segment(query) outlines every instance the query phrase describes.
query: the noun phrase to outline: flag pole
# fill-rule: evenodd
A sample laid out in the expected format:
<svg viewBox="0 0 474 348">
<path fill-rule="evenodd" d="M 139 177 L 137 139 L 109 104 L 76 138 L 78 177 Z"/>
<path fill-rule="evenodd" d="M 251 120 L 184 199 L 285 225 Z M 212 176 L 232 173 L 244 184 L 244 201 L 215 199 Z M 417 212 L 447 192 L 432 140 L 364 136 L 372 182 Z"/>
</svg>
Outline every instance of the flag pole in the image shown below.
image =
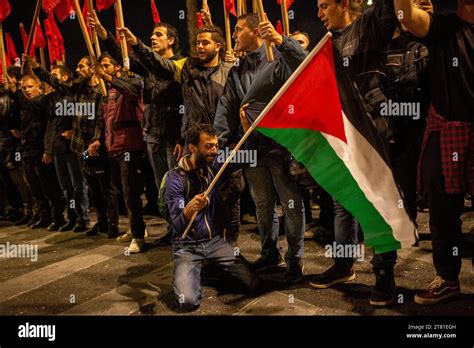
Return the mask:
<svg viewBox="0 0 474 348">
<path fill-rule="evenodd" d="M 44 48 L 43 47 L 39 47 L 40 55 L 40 62 L 43 69 L 46 69 L 46 64 Z M 39 17 L 37 21 L 37 22 L 40 27 L 41 30 L 41 23 Z"/>
<path fill-rule="evenodd" d="M 252 12 L 254 13 L 258 13 L 258 11 L 257 0 L 252 0 Z"/>
<path fill-rule="evenodd" d="M 128 53 L 128 49 L 126 39 L 124 35 L 120 36 L 121 45 L 123 60 L 123 67 L 125 71 L 129 71 L 130 69 L 130 62 Z M 121 0 L 116 0 L 115 7 L 116 12 L 117 14 L 118 22 L 120 27 L 123 28 L 125 27 Z"/>
<path fill-rule="evenodd" d="M 37 1 L 30 31 L 27 43 L 24 54 L 28 55 L 30 51 L 32 43 L 36 28 L 36 24 L 38 20 L 40 13 L 42 4 L 42 0 L 37 0 Z M 21 67 L 21 71 L 23 74 L 24 70 L 24 66 L 25 62 L 23 60 Z"/>
<path fill-rule="evenodd" d="M 242 14 L 246 14 L 247 12 L 247 0 L 241 0 L 242 8 Z"/>
<path fill-rule="evenodd" d="M 231 32 L 230 25 L 230 15 L 226 8 L 226 0 L 223 0 L 224 11 L 225 21 L 225 26 L 226 46 L 226 50 L 228 50 L 228 51 L 232 49 Z"/>
<path fill-rule="evenodd" d="M 98 58 L 101 54 L 100 44 L 98 39 L 97 32 L 95 28 L 90 28 L 91 30 L 91 35 L 92 43 L 95 48 L 96 55 Z M 94 0 L 87 0 L 88 2 L 89 13 L 93 16 L 96 15 L 95 12 L 93 1 Z"/>
<path fill-rule="evenodd" d="M 76 14 L 78 18 L 79 22 L 85 41 L 87 49 L 93 63 L 96 64 L 98 63 L 97 58 L 94 51 L 87 29 L 86 24 L 82 15 L 81 9 L 79 4 L 79 0 L 73 0 L 73 4 L 75 9 Z M 98 77 L 99 81 L 100 89 L 103 96 L 107 96 L 107 92 L 105 84 L 102 78 Z"/>
<path fill-rule="evenodd" d="M 237 0 L 237 16 L 241 16 L 243 13 L 243 0 Z"/>
<path fill-rule="evenodd" d="M 250 135 L 255 129 L 268 112 L 277 102 L 288 88 L 318 53 L 324 45 L 333 35 L 328 31 L 325 36 L 321 39 L 317 45 L 292 74 L 290 77 L 271 100 L 245 133 L 228 157 L 218 172 L 215 176 L 207 189 L 204 193 L 204 197 L 207 197 L 228 165 Z M 181 238 L 184 239 L 187 235 L 198 213 L 199 212 L 195 212 L 188 224 Z"/>
<path fill-rule="evenodd" d="M 5 89 L 8 89 L 8 81 L 6 77 L 7 73 L 6 55 L 4 42 L 3 29 L 3 22 L 0 21 L 0 54 L 2 67 L 3 77 L 2 75 L 3 82 Z"/>
<path fill-rule="evenodd" d="M 285 35 L 288 36 L 290 35 L 289 19 L 287 7 L 287 0 L 281 0 L 281 8 L 283 24 L 284 32 Z"/>
<path fill-rule="evenodd" d="M 260 22 L 266 21 L 267 19 L 266 14 L 265 14 L 263 5 L 262 0 L 257 0 L 257 6 L 258 14 Z M 271 44 L 269 40 L 265 40 L 267 58 L 269 62 L 275 61 L 274 60 L 273 52 Z"/>
</svg>

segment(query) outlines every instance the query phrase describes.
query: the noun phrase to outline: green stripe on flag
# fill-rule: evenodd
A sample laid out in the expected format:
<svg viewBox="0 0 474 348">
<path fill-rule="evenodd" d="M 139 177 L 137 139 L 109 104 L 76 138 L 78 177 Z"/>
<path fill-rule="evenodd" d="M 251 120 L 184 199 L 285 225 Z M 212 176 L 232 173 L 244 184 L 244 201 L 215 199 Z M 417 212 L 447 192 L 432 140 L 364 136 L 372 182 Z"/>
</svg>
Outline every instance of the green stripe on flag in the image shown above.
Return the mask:
<svg viewBox="0 0 474 348">
<path fill-rule="evenodd" d="M 296 160 L 303 163 L 315 180 L 356 218 L 362 227 L 366 244 L 375 248 L 376 254 L 395 250 L 401 247 L 400 243 L 394 239 L 391 226 L 386 222 L 373 205 L 366 197 L 342 160 L 338 157 L 333 149 L 320 132 L 305 129 L 283 128 L 278 129 L 258 127 L 256 129 L 267 137 L 271 138 L 289 150 Z"/>
</svg>

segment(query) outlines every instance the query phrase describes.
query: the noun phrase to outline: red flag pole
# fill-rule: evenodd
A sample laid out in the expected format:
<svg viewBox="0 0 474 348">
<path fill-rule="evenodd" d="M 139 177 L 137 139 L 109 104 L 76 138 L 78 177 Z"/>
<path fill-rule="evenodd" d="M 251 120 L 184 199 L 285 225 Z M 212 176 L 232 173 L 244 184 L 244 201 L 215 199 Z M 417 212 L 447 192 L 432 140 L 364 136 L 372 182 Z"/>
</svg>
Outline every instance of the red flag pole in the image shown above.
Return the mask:
<svg viewBox="0 0 474 348">
<path fill-rule="evenodd" d="M 228 10 L 227 12 L 226 5 L 226 0 L 223 0 L 224 11 L 225 19 L 225 25 L 226 45 L 226 50 L 230 51 L 232 48 L 231 34 L 230 21 L 230 14 Z"/>
<path fill-rule="evenodd" d="M 281 8 L 283 24 L 284 34 L 287 36 L 291 35 L 290 34 L 289 19 L 287 7 L 287 0 L 281 0 Z"/>
<path fill-rule="evenodd" d="M 267 19 L 266 14 L 265 14 L 263 5 L 262 0 L 257 0 L 257 6 L 258 14 L 260 22 L 266 21 Z M 267 40 L 265 40 L 266 50 L 267 57 L 269 62 L 275 61 L 274 60 L 274 58 L 271 43 Z"/>
<path fill-rule="evenodd" d="M 94 64 L 97 64 L 97 59 L 88 33 L 86 24 L 82 15 L 81 8 L 78 0 L 73 0 L 73 4 L 75 9 L 76 15 L 79 21 L 80 26 L 83 34 L 88 52 Z M 105 84 L 102 78 L 100 76 L 99 78 L 99 83 L 102 95 L 107 97 L 107 92 Z"/>
<path fill-rule="evenodd" d="M 38 20 L 39 17 L 42 4 L 42 0 L 37 0 L 37 2 L 31 26 L 27 44 L 25 51 L 25 54 L 29 54 L 31 47 L 36 28 L 36 24 Z M 24 68 L 24 62 L 22 62 L 22 65 L 21 70 L 23 74 Z"/>
<path fill-rule="evenodd" d="M 121 35 L 120 39 L 123 59 L 123 66 L 125 71 L 126 71 L 130 70 L 130 62 L 128 54 L 128 49 L 126 40 L 125 36 Z M 121 0 L 116 0 L 116 5 L 115 7 L 117 15 L 119 26 L 119 27 L 123 28 L 125 27 Z"/>
<path fill-rule="evenodd" d="M 5 89 L 8 89 L 8 82 L 6 77 L 7 73 L 6 55 L 5 50 L 3 34 L 3 22 L 0 22 L 0 53 L 2 68 L 3 76 L 2 76 Z"/>
<path fill-rule="evenodd" d="M 237 152 L 243 145 L 252 132 L 253 132 L 260 122 L 275 105 L 290 85 L 296 80 L 302 70 L 304 70 L 311 61 L 324 45 L 332 36 L 331 32 L 327 32 L 317 45 L 295 71 L 280 89 L 248 129 L 235 147 L 225 161 L 205 192 L 203 197 L 207 197 L 216 184 L 218 180 L 235 156 Z M 199 212 L 195 212 L 188 224 L 181 238 L 184 239 L 187 235 L 198 213 Z"/>
</svg>

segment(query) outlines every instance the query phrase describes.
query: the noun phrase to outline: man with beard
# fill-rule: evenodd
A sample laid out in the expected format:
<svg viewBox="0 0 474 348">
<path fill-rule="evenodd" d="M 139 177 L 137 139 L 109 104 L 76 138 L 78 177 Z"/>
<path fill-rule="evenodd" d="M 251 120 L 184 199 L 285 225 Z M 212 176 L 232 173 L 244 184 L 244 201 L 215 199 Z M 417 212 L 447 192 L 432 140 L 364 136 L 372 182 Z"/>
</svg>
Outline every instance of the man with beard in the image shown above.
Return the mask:
<svg viewBox="0 0 474 348">
<path fill-rule="evenodd" d="M 218 141 L 217 134 L 212 125 L 204 124 L 192 126 L 186 133 L 185 138 L 189 153 L 179 161 L 178 167 L 169 173 L 166 182 L 165 197 L 172 222 L 172 238 L 174 265 L 173 289 L 177 307 L 181 310 L 190 311 L 197 309 L 202 301 L 201 274 L 202 263 L 206 260 L 214 264 L 235 279 L 245 292 L 254 292 L 257 287 L 257 280 L 253 275 L 245 261 L 240 256 L 236 256 L 233 247 L 221 237 L 222 231 L 222 224 L 219 220 L 217 205 L 219 197 L 214 187 L 207 197 L 203 195 L 217 172 L 212 166 L 217 155 L 218 149 Z M 194 213 L 198 213 L 186 237 L 181 238 Z"/>
<path fill-rule="evenodd" d="M 109 162 L 112 166 L 119 168 L 121 177 L 121 182 L 124 192 L 124 196 L 128 213 L 129 225 L 132 236 L 132 240 L 128 249 L 130 253 L 137 253 L 142 251 L 145 245 L 144 237 L 145 233 L 145 225 L 142 213 L 142 201 L 140 197 L 143 191 L 143 164 L 145 147 L 141 125 L 141 120 L 143 116 L 143 105 L 141 100 L 142 86 L 141 79 L 127 77 L 122 71 L 122 67 L 107 53 L 103 53 L 99 58 L 99 64 L 94 66 L 94 72 L 108 83 L 108 97 L 103 99 L 100 108 L 103 125 L 100 132 L 96 136 L 94 142 L 89 145 L 88 152 L 94 156 L 99 155 L 98 150 L 104 143 L 106 148 Z M 112 236 L 110 231 L 108 237 L 118 237 Z"/>
<path fill-rule="evenodd" d="M 473 87 L 474 73 L 474 0 L 458 0 L 458 9 L 456 14 L 430 14 L 414 7 L 412 0 L 394 0 L 398 20 L 415 36 L 423 39 L 429 49 L 430 57 L 431 91 L 432 101 L 423 143 L 419 167 L 419 189 L 426 192 L 430 218 L 429 222 L 433 248 L 433 261 L 437 275 L 424 291 L 419 292 L 414 299 L 416 303 L 426 305 L 434 304 L 460 294 L 459 274 L 461 269 L 462 217 L 465 193 L 474 193 L 474 91 Z"/>
<path fill-rule="evenodd" d="M 184 104 L 184 115 L 182 121 L 181 134 L 184 138 L 185 131 L 193 125 L 202 123 L 213 124 L 218 101 L 223 92 L 229 70 L 233 65 L 224 61 L 225 43 L 220 29 L 216 27 L 202 27 L 197 34 L 197 58 L 185 58 L 175 61 L 163 57 L 144 44 L 126 28 L 119 28 L 119 32 L 124 35 L 141 62 L 149 71 L 153 71 L 156 76 L 163 79 L 180 82 L 181 86 Z"/>
<path fill-rule="evenodd" d="M 182 100 L 181 87 L 178 82 L 161 79 L 143 65 L 133 52 L 130 52 L 130 70 L 144 78 L 143 100 L 145 104 L 143 122 L 144 139 L 146 143 L 149 160 L 154 173 L 154 182 L 159 189 L 164 174 L 176 165 L 176 160 L 183 156 L 183 142 L 180 133 L 182 115 L 179 111 Z M 178 34 L 176 28 L 169 24 L 161 22 L 156 24 L 151 35 L 152 50 L 164 58 L 175 61 L 182 58 L 178 52 Z M 107 51 L 117 62 L 123 60 L 120 48 L 116 41 L 115 35 L 105 29 L 101 24 L 96 15 L 88 18 L 91 28 L 96 28 L 98 35 L 102 40 Z M 132 238 L 132 232 L 128 232 L 117 239 L 122 242 L 130 242 Z"/>
<path fill-rule="evenodd" d="M 71 149 L 79 158 L 83 172 L 92 194 L 92 202 L 98 217 L 98 222 L 86 232 L 87 237 L 103 233 L 113 237 L 118 234 L 118 214 L 117 191 L 110 177 L 110 171 L 106 164 L 106 153 L 105 146 L 101 146 L 99 150 L 101 161 L 95 161 L 94 165 L 89 165 L 91 156 L 84 156 L 90 160 L 85 159 L 83 155 L 94 140 L 101 129 L 99 106 L 101 98 L 97 76 L 93 74 L 91 58 L 85 55 L 79 62 L 76 69 L 78 78 L 69 84 L 62 83 L 40 67 L 33 69 L 36 75 L 63 95 L 72 96 L 75 104 L 89 105 L 93 109 L 94 116 L 78 115 L 73 116 L 72 130 L 65 131 L 62 136 L 71 141 Z M 76 225 L 80 227 L 77 232 L 84 230 L 84 226 Z"/>
</svg>

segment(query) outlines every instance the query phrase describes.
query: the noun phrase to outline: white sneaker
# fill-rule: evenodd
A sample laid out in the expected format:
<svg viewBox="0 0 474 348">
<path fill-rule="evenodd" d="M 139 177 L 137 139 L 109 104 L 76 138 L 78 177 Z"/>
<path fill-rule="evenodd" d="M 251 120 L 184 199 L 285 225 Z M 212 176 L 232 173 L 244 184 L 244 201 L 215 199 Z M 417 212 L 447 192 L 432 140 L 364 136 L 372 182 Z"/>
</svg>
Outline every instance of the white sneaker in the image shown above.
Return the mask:
<svg viewBox="0 0 474 348">
<path fill-rule="evenodd" d="M 130 254 L 135 253 L 140 253 L 142 250 L 145 244 L 145 243 L 144 239 L 133 238 L 130 244 L 129 248 L 129 252 Z"/>
<path fill-rule="evenodd" d="M 132 234 L 130 230 L 124 234 L 116 238 L 118 239 L 115 239 L 119 242 L 123 243 L 127 243 L 131 242 L 133 238 L 132 239 Z"/>
</svg>

